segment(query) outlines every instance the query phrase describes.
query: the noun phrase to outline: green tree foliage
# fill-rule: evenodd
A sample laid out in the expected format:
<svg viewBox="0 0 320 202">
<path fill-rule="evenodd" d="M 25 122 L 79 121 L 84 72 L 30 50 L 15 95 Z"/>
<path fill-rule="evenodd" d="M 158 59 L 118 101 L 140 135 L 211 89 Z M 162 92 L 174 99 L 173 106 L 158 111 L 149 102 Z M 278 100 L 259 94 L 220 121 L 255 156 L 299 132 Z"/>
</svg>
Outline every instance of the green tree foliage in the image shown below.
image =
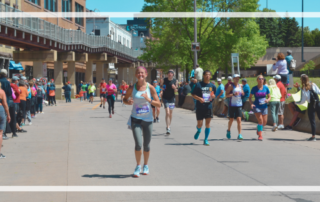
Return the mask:
<svg viewBox="0 0 320 202">
<path fill-rule="evenodd" d="M 231 60 L 231 52 L 237 52 L 240 54 L 240 60 L 241 68 L 248 68 L 256 63 L 259 57 L 263 56 L 268 45 L 264 37 L 260 36 L 259 28 L 254 19 L 250 19 L 232 18 L 228 19 L 220 18 L 199 18 L 197 21 L 197 40 L 201 45 L 201 49 L 198 53 L 198 63 L 204 69 L 208 69 L 214 72 L 220 67 L 224 70 L 227 66 L 230 70 Z M 194 19 L 190 18 L 156 18 L 151 20 L 152 23 L 151 28 L 153 38 L 145 40 L 147 47 L 144 54 L 141 57 L 142 60 L 157 62 L 162 68 L 166 69 L 174 65 L 191 70 L 193 66 L 193 53 L 191 50 L 191 44 L 194 40 L 193 31 L 194 33 Z M 250 12 L 257 11 L 258 5 L 258 0 L 211 0 L 197 1 L 198 12 L 221 12 L 225 11 L 234 12 Z M 145 4 L 143 8 L 143 12 L 193 12 L 193 1 L 179 0 L 145 0 Z"/>
<path fill-rule="evenodd" d="M 314 70 L 315 68 L 315 62 L 312 60 L 309 61 L 309 62 L 305 64 L 303 68 L 302 67 L 301 71 L 306 71 L 308 76 L 310 76 L 310 70 Z"/>
<path fill-rule="evenodd" d="M 260 35 L 265 36 L 267 41 L 268 41 L 269 47 L 296 47 L 301 46 L 301 34 L 299 34 L 299 28 L 298 23 L 295 18 L 285 17 L 287 18 L 259 18 L 256 20 L 259 25 L 260 29 Z M 266 8 L 261 11 L 264 12 L 275 12 L 275 10 L 267 9 Z"/>
</svg>

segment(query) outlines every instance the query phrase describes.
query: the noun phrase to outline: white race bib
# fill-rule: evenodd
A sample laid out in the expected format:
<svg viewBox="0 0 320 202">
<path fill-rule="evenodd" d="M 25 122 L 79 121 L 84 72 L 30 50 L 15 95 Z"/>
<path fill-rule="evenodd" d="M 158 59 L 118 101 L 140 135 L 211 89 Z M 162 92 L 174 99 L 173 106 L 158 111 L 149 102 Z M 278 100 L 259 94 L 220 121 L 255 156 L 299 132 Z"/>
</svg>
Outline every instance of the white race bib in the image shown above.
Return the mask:
<svg viewBox="0 0 320 202">
<path fill-rule="evenodd" d="M 148 104 L 147 103 L 145 104 L 137 104 L 135 105 L 136 113 L 138 116 L 145 115 L 145 114 L 150 112 L 150 109 Z"/>
<path fill-rule="evenodd" d="M 211 98 L 210 93 L 203 93 L 202 98 L 203 98 L 205 102 L 210 102 L 210 96 Z"/>
<path fill-rule="evenodd" d="M 175 107 L 175 103 L 169 103 L 169 109 L 173 110 Z"/>
<path fill-rule="evenodd" d="M 107 90 L 104 88 L 102 88 L 102 92 L 105 92 Z"/>
<path fill-rule="evenodd" d="M 260 105 L 262 105 L 266 104 L 266 98 L 259 98 L 259 100 L 258 100 Z"/>
<path fill-rule="evenodd" d="M 123 94 L 126 94 L 126 90 L 125 91 L 124 89 Z"/>
</svg>

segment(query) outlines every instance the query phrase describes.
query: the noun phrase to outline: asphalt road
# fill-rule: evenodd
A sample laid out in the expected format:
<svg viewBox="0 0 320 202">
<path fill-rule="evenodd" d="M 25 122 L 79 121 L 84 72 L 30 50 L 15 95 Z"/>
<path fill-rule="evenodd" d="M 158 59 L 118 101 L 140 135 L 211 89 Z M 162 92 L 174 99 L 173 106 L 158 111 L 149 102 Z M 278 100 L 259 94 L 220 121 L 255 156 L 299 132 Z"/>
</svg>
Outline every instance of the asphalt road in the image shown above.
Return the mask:
<svg viewBox="0 0 320 202">
<path fill-rule="evenodd" d="M 196 128 L 196 121 L 195 114 L 190 111 L 178 108 L 174 110 L 171 136 L 165 137 L 164 109 L 161 109 L 160 123 L 154 124 L 149 165 L 150 169 L 150 175 L 137 178 L 131 177 L 135 167 L 133 135 L 126 124 L 130 115 L 131 106 L 122 107 L 120 103 L 116 102 L 115 114 L 111 120 L 108 116 L 107 109 L 100 108 L 97 101 L 92 104 L 75 100 L 68 104 L 59 101 L 58 107 L 45 107 L 44 114 L 38 115 L 31 126 L 24 126 L 28 133 L 20 134 L 18 138 L 3 141 L 2 153 L 8 158 L 0 160 L 0 186 L 320 186 L 320 142 L 309 142 L 305 141 L 311 135 L 294 131 L 282 131 L 272 132 L 270 125 L 263 134 L 264 141 L 257 141 L 256 130 L 256 124 L 248 122 L 243 123 L 243 141 L 236 141 L 237 134 L 236 123 L 231 130 L 232 140 L 226 140 L 227 119 L 214 118 L 211 125 L 211 133 L 209 139 L 211 146 L 203 146 L 204 130 L 197 141 L 193 139 Z M 320 201 L 320 192 L 42 192 L 0 192 L 0 201 L 62 202 L 97 201 L 226 201 L 284 201 L 303 202 Z"/>
</svg>

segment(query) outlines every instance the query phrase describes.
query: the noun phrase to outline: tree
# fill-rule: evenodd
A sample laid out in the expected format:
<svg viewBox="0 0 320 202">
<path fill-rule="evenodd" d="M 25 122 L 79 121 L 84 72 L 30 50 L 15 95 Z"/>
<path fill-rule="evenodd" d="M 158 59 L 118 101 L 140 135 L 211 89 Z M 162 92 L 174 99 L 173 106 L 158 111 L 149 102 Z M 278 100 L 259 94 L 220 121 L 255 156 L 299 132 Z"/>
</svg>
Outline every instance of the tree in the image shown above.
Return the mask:
<svg viewBox="0 0 320 202">
<path fill-rule="evenodd" d="M 309 47 L 310 47 L 314 46 L 315 42 L 314 44 L 314 40 L 311 32 L 309 28 L 310 27 L 304 27 L 304 46 Z"/>
<path fill-rule="evenodd" d="M 314 42 L 314 46 L 319 47 L 320 45 L 320 31 L 318 28 L 314 30 L 310 33 L 312 33 L 312 37 Z"/>
<path fill-rule="evenodd" d="M 315 62 L 312 60 L 309 61 L 309 62 L 305 64 L 303 68 L 302 67 L 301 71 L 306 71 L 308 76 L 310 76 L 310 70 L 314 70 L 315 68 Z"/>
<path fill-rule="evenodd" d="M 291 18 L 287 17 L 285 18 L 281 18 L 279 21 L 279 28 L 281 37 L 284 42 L 283 46 L 288 47 L 297 47 L 301 46 L 301 35 L 300 35 L 298 23 L 295 18 Z"/>
<path fill-rule="evenodd" d="M 231 52 L 239 52 L 241 67 L 245 69 L 255 64 L 259 57 L 263 56 L 268 45 L 264 37 L 260 35 L 259 28 L 254 19 L 228 18 L 199 18 L 197 21 L 197 40 L 201 45 L 201 49 L 198 53 L 198 62 L 201 67 L 215 72 L 219 68 L 226 68 L 230 69 L 231 63 Z M 147 61 L 157 62 L 159 66 L 165 69 L 177 65 L 190 71 L 193 67 L 193 53 L 191 50 L 191 43 L 193 42 L 194 18 L 156 18 L 152 20 L 151 31 L 154 38 L 146 40 L 147 47 L 144 54 L 140 58 Z M 219 12 L 228 10 L 230 12 L 249 12 L 256 11 L 258 7 L 258 0 L 210 0 L 208 1 L 197 1 L 198 12 L 215 11 Z M 193 2 L 182 0 L 145 0 L 145 4 L 143 8 L 144 12 L 160 11 L 165 12 L 193 12 Z"/>
</svg>

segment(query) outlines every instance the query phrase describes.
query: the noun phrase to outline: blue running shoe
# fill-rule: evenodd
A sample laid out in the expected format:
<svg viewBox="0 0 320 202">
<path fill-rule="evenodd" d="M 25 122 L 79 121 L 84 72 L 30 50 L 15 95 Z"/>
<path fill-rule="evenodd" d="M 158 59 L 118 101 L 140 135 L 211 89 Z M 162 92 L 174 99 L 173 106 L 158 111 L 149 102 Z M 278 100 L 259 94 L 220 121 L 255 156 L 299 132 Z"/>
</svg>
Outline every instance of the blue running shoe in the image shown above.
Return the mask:
<svg viewBox="0 0 320 202">
<path fill-rule="evenodd" d="M 194 139 L 197 140 L 198 140 L 200 133 L 201 132 L 197 132 L 194 136 Z"/>
<path fill-rule="evenodd" d="M 205 147 L 206 146 L 210 146 L 209 142 L 207 142 L 209 141 L 205 139 L 204 142 Z"/>
<path fill-rule="evenodd" d="M 229 139 L 231 139 L 231 132 L 229 131 L 227 131 L 226 137 Z"/>
<path fill-rule="evenodd" d="M 149 173 L 149 169 L 148 165 L 144 165 L 142 175 L 148 175 Z"/>
<path fill-rule="evenodd" d="M 133 177 L 139 177 L 140 175 L 141 170 L 141 166 L 139 164 L 135 169 L 134 174 L 133 172 Z"/>
<path fill-rule="evenodd" d="M 238 140 L 243 140 L 243 138 L 241 134 L 238 135 Z"/>
</svg>

